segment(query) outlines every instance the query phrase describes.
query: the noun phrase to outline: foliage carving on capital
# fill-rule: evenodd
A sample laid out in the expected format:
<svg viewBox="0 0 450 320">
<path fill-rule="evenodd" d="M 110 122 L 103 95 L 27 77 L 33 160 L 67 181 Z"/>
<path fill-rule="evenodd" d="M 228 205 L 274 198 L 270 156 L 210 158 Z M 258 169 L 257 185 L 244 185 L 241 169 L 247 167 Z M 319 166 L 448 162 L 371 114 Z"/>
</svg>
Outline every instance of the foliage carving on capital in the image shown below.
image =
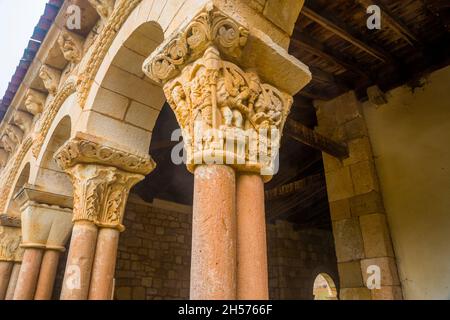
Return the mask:
<svg viewBox="0 0 450 320">
<path fill-rule="evenodd" d="M 64 169 L 70 168 L 79 163 L 93 163 L 108 166 L 116 167 L 127 172 L 137 173 L 147 175 L 157 166 L 149 155 L 140 155 L 136 153 L 123 150 L 97 138 L 86 134 L 79 133 L 76 137 L 67 142 L 64 146 L 59 149 L 55 155 L 55 158 L 60 167 Z"/>
<path fill-rule="evenodd" d="M 281 133 L 293 102 L 292 97 L 287 94 L 268 84 L 262 83 L 257 74 L 251 71 L 245 72 L 236 65 L 222 59 L 219 50 L 214 47 L 209 47 L 205 52 L 204 56 L 183 69 L 180 76 L 166 83 L 164 87 L 165 95 L 174 112 L 182 130 L 186 148 L 188 169 L 192 171 L 196 164 L 203 164 L 206 155 L 224 163 L 236 165 L 240 170 L 255 171 L 269 169 L 273 166 L 273 161 L 278 153 Z"/>
<path fill-rule="evenodd" d="M 122 224 L 124 210 L 130 189 L 145 177 L 142 175 L 125 172 L 116 168 L 89 164 L 78 164 L 66 170 L 72 178 L 74 189 L 74 200 L 73 221 L 89 221 L 94 223 L 101 227 L 116 228 L 121 231 L 125 230 Z"/>
<path fill-rule="evenodd" d="M 164 83 L 179 74 L 185 65 L 202 56 L 204 52 L 209 46 L 214 45 L 224 54 L 232 58 L 236 58 L 240 56 L 243 48 L 247 42 L 249 32 L 248 28 L 235 21 L 214 7 L 208 6 L 198 15 L 184 28 L 156 51 L 146 61 L 143 68 L 145 73 L 153 80 L 159 83 Z"/>
</svg>

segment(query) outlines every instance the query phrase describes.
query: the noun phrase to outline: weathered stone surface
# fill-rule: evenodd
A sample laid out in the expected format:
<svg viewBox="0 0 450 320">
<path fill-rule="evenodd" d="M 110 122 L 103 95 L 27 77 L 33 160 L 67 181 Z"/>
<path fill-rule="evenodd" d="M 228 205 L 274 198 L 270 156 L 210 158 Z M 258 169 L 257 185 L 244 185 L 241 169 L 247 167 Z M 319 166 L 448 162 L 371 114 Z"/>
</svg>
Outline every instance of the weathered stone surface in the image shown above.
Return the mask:
<svg viewBox="0 0 450 320">
<path fill-rule="evenodd" d="M 350 203 L 349 199 L 345 199 L 334 201 L 329 203 L 330 209 L 331 219 L 334 221 L 342 220 L 351 218 Z"/>
<path fill-rule="evenodd" d="M 367 214 L 378 213 L 384 213 L 385 211 L 382 199 L 380 193 L 376 191 L 371 191 L 371 192 L 363 194 L 358 195 L 350 198 L 350 208 L 352 216 L 359 216 Z"/>
<path fill-rule="evenodd" d="M 384 257 L 393 257 L 394 255 L 386 218 L 385 214 L 368 214 L 360 217 L 360 223 L 362 235 L 363 237 L 365 254 L 367 258 Z"/>
<path fill-rule="evenodd" d="M 359 288 L 344 288 L 340 290 L 340 294 L 339 298 L 342 300 L 371 300 L 372 298 L 371 293 L 369 289 L 365 287 L 361 287 Z"/>
<path fill-rule="evenodd" d="M 289 34 L 292 34 L 294 27 L 295 23 L 302 8 L 305 0 L 267 0 L 264 11 L 264 15 L 275 24 Z"/>
<path fill-rule="evenodd" d="M 349 167 L 344 167 L 335 171 L 326 173 L 326 180 L 327 184 L 328 196 L 330 202 L 340 200 L 354 196 L 354 190 L 352 178 Z"/>
<path fill-rule="evenodd" d="M 363 280 L 361 272 L 360 263 L 357 261 L 351 261 L 353 262 L 338 263 L 338 267 L 340 282 L 340 288 L 351 288 L 360 287 L 364 286 Z"/>
<path fill-rule="evenodd" d="M 336 251 L 338 262 L 344 262 L 357 260 L 363 258 L 364 256 L 363 240 L 362 239 L 361 232 L 358 219 L 352 218 L 351 219 L 347 219 L 333 222 L 333 230 L 335 242 Z"/>
</svg>

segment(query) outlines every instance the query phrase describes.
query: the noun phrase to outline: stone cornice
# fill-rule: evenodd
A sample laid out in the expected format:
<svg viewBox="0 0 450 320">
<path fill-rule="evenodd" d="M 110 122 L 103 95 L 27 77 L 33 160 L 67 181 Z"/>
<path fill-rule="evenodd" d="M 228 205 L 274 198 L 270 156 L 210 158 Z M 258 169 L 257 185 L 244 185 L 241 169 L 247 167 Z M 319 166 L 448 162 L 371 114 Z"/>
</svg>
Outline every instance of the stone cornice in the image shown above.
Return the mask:
<svg viewBox="0 0 450 320">
<path fill-rule="evenodd" d="M 107 166 L 115 167 L 126 172 L 141 174 L 146 175 L 153 171 L 156 165 L 152 158 L 148 155 L 143 155 L 136 152 L 130 151 L 109 141 L 83 133 L 78 133 L 75 138 L 70 140 L 55 153 L 55 159 L 60 167 L 66 170 L 78 164 L 97 164 Z"/>
</svg>

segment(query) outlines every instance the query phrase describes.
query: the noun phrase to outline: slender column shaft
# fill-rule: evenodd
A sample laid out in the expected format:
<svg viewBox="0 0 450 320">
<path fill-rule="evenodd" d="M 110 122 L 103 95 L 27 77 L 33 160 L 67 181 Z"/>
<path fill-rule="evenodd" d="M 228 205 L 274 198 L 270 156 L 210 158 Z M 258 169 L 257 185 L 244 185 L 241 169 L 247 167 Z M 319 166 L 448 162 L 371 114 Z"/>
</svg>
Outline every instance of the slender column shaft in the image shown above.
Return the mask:
<svg viewBox="0 0 450 320">
<path fill-rule="evenodd" d="M 269 297 L 266 228 L 264 197 L 264 184 L 261 176 L 254 174 L 243 174 L 237 177 L 237 200 L 236 198 L 237 221 L 237 298 L 243 300 L 267 300 Z"/>
<path fill-rule="evenodd" d="M 236 228 L 235 205 L 235 173 L 232 168 L 222 165 L 202 165 L 197 167 L 195 171 L 193 217 L 192 253 L 191 274 L 191 288 L 190 293 L 191 299 L 197 300 L 236 299 Z"/>
<path fill-rule="evenodd" d="M 43 249 L 33 248 L 25 248 L 24 254 L 20 271 L 13 299 L 16 300 L 33 300 L 35 292 L 40 269 L 42 259 L 43 255 Z"/>
<path fill-rule="evenodd" d="M 35 295 L 35 300 L 50 300 L 52 297 L 53 289 L 60 255 L 60 251 L 54 250 L 46 250 L 44 254 L 41 266 L 37 287 Z"/>
<path fill-rule="evenodd" d="M 12 300 L 14 296 L 14 291 L 15 291 L 19 275 L 21 266 L 21 264 L 20 262 L 16 262 L 13 267 L 11 275 L 6 294 L 5 300 Z"/>
<path fill-rule="evenodd" d="M 116 263 L 118 245 L 120 232 L 118 230 L 110 228 L 101 228 L 98 235 L 97 245 L 94 262 L 91 285 L 89 295 L 89 300 L 110 300 L 112 293 L 112 286 Z"/>
<path fill-rule="evenodd" d="M 86 300 L 88 297 L 91 274 L 97 239 L 98 230 L 96 224 L 86 221 L 78 221 L 74 223 L 65 273 L 63 283 L 61 295 L 61 300 Z"/>
<path fill-rule="evenodd" d="M 13 267 L 14 262 L 8 261 L 0 261 L 0 300 L 4 300 L 6 295 L 7 290 L 11 275 Z"/>
</svg>

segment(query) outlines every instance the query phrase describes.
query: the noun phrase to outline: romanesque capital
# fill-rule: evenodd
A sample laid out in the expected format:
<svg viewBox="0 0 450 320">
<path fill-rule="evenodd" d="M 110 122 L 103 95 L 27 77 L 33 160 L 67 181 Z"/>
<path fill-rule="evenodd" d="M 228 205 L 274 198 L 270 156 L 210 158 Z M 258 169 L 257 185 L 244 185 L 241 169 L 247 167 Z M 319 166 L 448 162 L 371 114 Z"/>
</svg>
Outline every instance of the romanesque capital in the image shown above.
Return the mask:
<svg viewBox="0 0 450 320">
<path fill-rule="evenodd" d="M 98 14 L 104 22 L 109 18 L 112 13 L 114 9 L 115 0 L 88 0 L 91 5 L 95 8 Z"/>
<path fill-rule="evenodd" d="M 74 214 L 73 221 L 90 221 L 101 227 L 108 227 L 123 230 L 122 222 L 124 210 L 130 189 L 154 169 L 156 165 L 149 155 L 140 155 L 134 152 L 127 151 L 107 141 L 86 134 L 78 133 L 76 137 L 68 142 L 56 152 L 55 158 L 59 165 L 71 176 L 74 189 Z"/>
<path fill-rule="evenodd" d="M 121 231 L 125 230 L 122 224 L 124 211 L 130 189 L 137 183 L 143 179 L 143 175 L 125 172 L 114 167 L 109 167 L 92 164 L 78 164 L 66 170 L 72 179 L 74 188 L 74 211 L 73 221 L 89 221 L 94 223 L 101 227 L 115 228 Z"/>
<path fill-rule="evenodd" d="M 154 81 L 162 85 L 168 102 L 175 113 L 183 134 L 187 156 L 187 168 L 192 172 L 199 164 L 228 164 L 241 171 L 259 172 L 268 181 L 277 171 L 279 146 L 283 128 L 293 102 L 292 96 L 310 81 L 311 75 L 307 67 L 295 59 L 254 26 L 247 26 L 237 11 L 232 17 L 210 4 L 200 11 L 193 19 L 182 26 L 145 60 L 143 67 L 145 74 Z M 281 74 L 283 67 L 294 72 Z"/>
</svg>

